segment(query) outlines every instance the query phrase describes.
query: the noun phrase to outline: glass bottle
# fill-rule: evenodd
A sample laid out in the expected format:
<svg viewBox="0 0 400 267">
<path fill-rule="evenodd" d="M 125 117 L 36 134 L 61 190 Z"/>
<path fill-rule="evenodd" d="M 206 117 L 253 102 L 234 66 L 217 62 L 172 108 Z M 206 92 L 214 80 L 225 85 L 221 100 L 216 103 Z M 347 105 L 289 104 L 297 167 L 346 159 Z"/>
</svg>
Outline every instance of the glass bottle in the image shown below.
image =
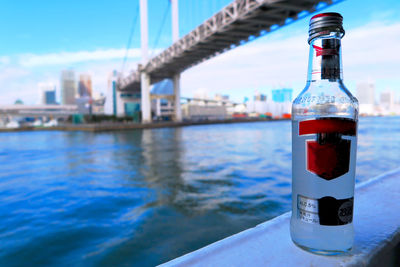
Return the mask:
<svg viewBox="0 0 400 267">
<path fill-rule="evenodd" d="M 346 252 L 351 249 L 354 237 L 353 220 L 353 209 L 356 157 L 358 112 L 358 101 L 344 86 L 342 76 L 341 45 L 341 38 L 345 35 L 342 25 L 343 17 L 337 13 L 322 13 L 312 17 L 310 21 L 309 37 L 308 41 L 310 45 L 308 73 L 306 87 L 293 102 L 292 109 L 292 214 L 290 227 L 292 240 L 297 245 L 309 251 L 322 254 L 334 254 Z"/>
</svg>

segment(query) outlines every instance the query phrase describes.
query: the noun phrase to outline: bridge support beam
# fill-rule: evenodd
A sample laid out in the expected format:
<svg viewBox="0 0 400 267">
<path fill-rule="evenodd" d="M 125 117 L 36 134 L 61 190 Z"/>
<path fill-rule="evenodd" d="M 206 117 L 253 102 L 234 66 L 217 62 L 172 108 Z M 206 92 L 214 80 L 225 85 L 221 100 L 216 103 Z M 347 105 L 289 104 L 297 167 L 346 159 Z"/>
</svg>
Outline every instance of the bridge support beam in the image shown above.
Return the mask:
<svg viewBox="0 0 400 267">
<path fill-rule="evenodd" d="M 182 121 L 182 114 L 180 100 L 180 73 L 173 75 L 173 79 L 174 97 L 174 121 L 178 122 Z"/>
<path fill-rule="evenodd" d="M 152 121 L 151 114 L 151 110 L 150 89 L 150 75 L 145 72 L 141 72 L 141 105 L 142 123 L 149 123 Z"/>
</svg>

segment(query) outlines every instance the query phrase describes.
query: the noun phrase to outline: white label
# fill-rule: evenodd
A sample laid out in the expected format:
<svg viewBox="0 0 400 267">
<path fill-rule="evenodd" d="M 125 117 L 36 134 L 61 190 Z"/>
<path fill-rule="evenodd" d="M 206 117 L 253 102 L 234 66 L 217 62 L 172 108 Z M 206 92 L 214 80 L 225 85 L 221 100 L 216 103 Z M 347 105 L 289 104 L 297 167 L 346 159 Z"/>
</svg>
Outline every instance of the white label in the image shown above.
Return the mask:
<svg viewBox="0 0 400 267">
<path fill-rule="evenodd" d="M 308 223 L 319 224 L 318 207 L 318 200 L 302 196 L 303 195 L 298 195 L 297 199 L 297 203 L 298 217 L 301 220 Z"/>
</svg>

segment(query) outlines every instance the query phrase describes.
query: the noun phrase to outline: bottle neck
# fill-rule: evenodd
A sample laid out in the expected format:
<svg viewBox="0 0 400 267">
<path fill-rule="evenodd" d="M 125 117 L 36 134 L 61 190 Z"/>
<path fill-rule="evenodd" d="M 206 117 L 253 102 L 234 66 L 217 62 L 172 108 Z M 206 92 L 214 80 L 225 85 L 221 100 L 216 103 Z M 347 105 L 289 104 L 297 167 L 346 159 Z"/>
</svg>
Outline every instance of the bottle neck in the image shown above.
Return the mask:
<svg viewBox="0 0 400 267">
<path fill-rule="evenodd" d="M 340 82 L 343 78 L 342 70 L 341 49 L 341 41 L 340 37 L 334 36 L 323 36 L 313 39 L 310 44 L 309 62 L 307 82 L 317 82 L 323 80 L 331 82 Z"/>
</svg>

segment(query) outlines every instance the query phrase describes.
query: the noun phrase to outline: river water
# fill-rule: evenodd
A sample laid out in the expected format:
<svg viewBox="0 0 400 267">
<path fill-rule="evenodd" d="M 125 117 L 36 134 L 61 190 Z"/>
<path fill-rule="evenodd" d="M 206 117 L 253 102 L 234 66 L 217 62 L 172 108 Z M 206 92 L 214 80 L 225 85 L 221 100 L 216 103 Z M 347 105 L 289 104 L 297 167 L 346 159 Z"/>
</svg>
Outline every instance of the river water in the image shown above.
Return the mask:
<svg viewBox="0 0 400 267">
<path fill-rule="evenodd" d="M 154 266 L 265 221 L 289 210 L 291 194 L 291 125 L 289 121 L 210 125 L 100 133 L 76 132 L 24 132 L 0 134 L 0 266 L 43 265 L 72 266 Z M 361 118 L 359 124 L 357 172 L 357 182 L 364 181 L 382 173 L 400 166 L 400 117 L 384 118 Z"/>
</svg>

